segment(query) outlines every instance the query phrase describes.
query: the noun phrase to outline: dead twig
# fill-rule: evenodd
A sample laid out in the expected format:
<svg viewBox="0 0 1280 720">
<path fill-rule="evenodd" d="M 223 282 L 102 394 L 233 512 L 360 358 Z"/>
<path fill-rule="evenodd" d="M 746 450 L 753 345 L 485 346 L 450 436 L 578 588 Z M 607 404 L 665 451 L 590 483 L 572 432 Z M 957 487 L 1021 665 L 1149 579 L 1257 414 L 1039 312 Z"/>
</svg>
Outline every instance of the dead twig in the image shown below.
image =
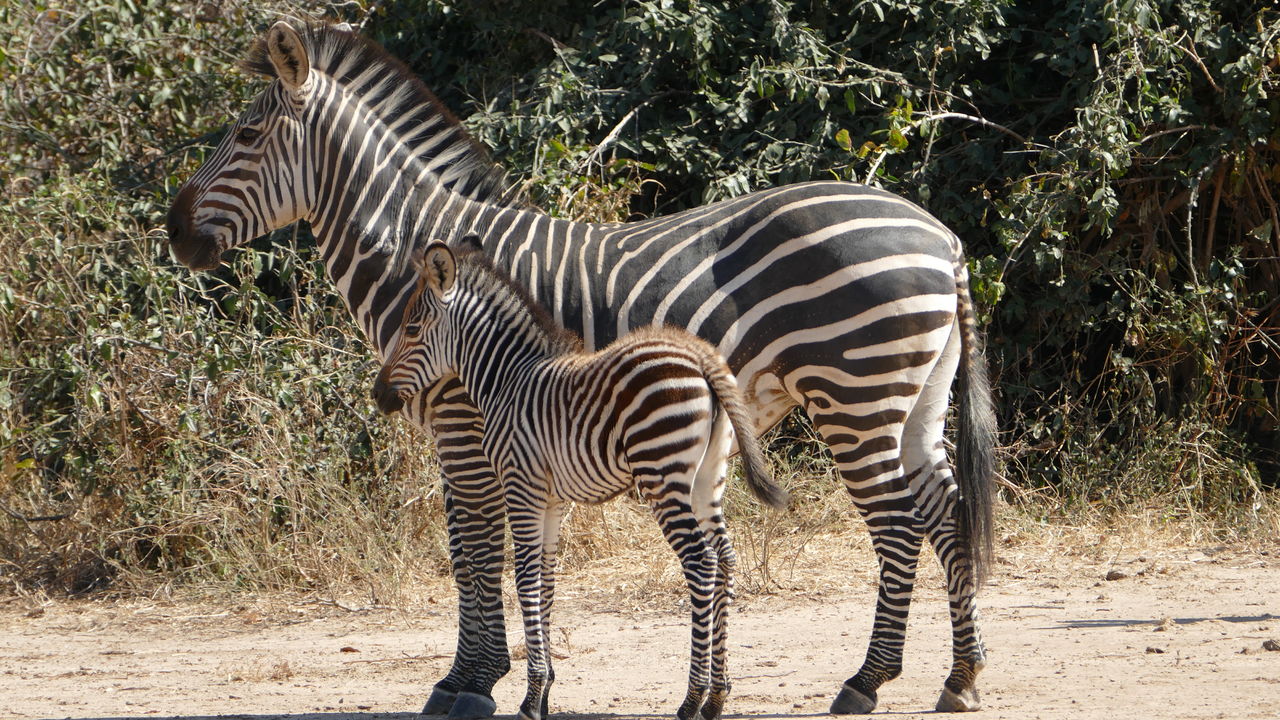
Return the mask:
<svg viewBox="0 0 1280 720">
<path fill-rule="evenodd" d="M 947 119 L 960 119 L 999 131 L 1013 138 L 1023 145 L 1031 145 L 1030 141 L 1018 133 L 1004 126 L 981 117 L 957 112 L 944 112 L 922 116 L 912 123 L 917 126 L 925 122 Z"/>
<path fill-rule="evenodd" d="M 6 505 L 0 503 L 0 509 L 6 514 L 15 519 L 26 523 L 58 521 L 70 518 L 75 512 L 51 515 L 33 516 L 27 516 L 13 510 Z"/>
</svg>

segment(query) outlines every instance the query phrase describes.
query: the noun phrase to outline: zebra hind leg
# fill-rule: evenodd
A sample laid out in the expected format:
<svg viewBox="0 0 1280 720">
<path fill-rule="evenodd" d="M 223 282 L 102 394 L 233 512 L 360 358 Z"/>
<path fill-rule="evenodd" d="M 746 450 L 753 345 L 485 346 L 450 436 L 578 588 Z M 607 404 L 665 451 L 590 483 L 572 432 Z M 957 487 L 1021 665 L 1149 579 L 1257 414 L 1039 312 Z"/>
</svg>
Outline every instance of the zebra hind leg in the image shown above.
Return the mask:
<svg viewBox="0 0 1280 720">
<path fill-rule="evenodd" d="M 691 654 L 687 694 L 677 711 L 678 720 L 690 720 L 698 714 L 709 691 L 710 679 L 710 635 L 712 627 L 713 595 L 718 562 L 715 552 L 706 538 L 690 503 L 683 483 L 665 481 L 661 474 L 640 469 L 635 472 L 636 483 L 658 521 L 663 534 L 679 558 L 690 596 L 691 614 Z"/>
<path fill-rule="evenodd" d="M 945 572 L 953 634 L 953 665 L 935 708 L 941 712 L 975 711 L 982 708 L 976 684 L 976 675 L 985 667 L 986 657 L 978 625 L 978 611 L 976 603 L 976 581 L 957 530 L 950 507 L 954 505 L 955 493 L 947 493 L 945 505 L 949 508 L 940 522 L 929 524 L 928 537 Z"/>
<path fill-rule="evenodd" d="M 704 538 L 714 552 L 716 563 L 712 592 L 709 680 L 708 693 L 699 713 L 703 720 L 715 720 L 720 717 L 731 688 L 727 667 L 728 608 L 733 595 L 733 576 L 737 560 L 723 515 L 723 497 L 727 467 L 727 457 L 733 440 L 727 414 L 719 412 L 716 417 L 703 460 L 696 473 L 691 494 L 691 504 Z"/>
<path fill-rule="evenodd" d="M 870 513 L 860 503 L 859 507 L 871 530 L 873 547 L 876 551 L 879 568 L 879 583 L 874 623 L 863 665 L 856 674 L 846 681 L 830 708 L 831 714 L 863 714 L 872 712 L 878 703 L 878 687 L 900 675 L 901 671 L 907 621 L 921 546 L 923 540 L 918 520 L 908 511 L 887 515 L 892 521 L 877 518 L 880 512 Z"/>
<path fill-rule="evenodd" d="M 714 590 L 712 632 L 712 645 L 709 693 L 700 713 L 703 720 L 716 720 L 721 714 L 731 688 L 727 667 L 727 638 L 728 610 L 733 598 L 733 576 L 737 563 L 737 558 L 728 534 L 723 528 L 713 538 L 718 564 Z"/>
<path fill-rule="evenodd" d="M 848 426 L 849 419 L 858 417 L 854 409 L 834 408 L 826 401 L 806 403 L 805 409 L 831 451 L 846 489 L 868 528 L 880 571 L 874 622 L 863 664 L 855 675 L 847 679 L 828 711 L 833 714 L 864 714 L 874 710 L 878 701 L 877 692 L 880 686 L 900 675 L 909 609 L 923 537 L 923 529 L 903 471 L 900 453 L 903 424 L 891 422 L 874 428 L 874 434 L 856 431 Z"/>
<path fill-rule="evenodd" d="M 935 368 L 907 420 L 902 443 L 902 458 L 926 534 L 945 573 L 952 629 L 953 665 L 936 706 L 937 711 L 952 712 L 979 710 L 980 702 L 975 682 L 976 676 L 985 664 L 985 654 L 978 627 L 976 596 L 978 583 L 969 554 L 970 540 L 960 523 L 958 484 L 943 438 L 951 379 L 955 375 L 960 351 L 959 333 L 953 333 L 943 356 Z"/>
</svg>

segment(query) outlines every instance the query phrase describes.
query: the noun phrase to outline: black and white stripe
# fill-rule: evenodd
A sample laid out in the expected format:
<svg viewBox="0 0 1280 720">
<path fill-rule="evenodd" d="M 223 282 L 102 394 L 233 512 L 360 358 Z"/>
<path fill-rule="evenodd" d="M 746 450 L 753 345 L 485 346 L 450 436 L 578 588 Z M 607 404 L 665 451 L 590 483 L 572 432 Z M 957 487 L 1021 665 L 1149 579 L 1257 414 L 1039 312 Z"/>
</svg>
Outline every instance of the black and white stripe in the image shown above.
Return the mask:
<svg viewBox="0 0 1280 720">
<path fill-rule="evenodd" d="M 633 331 L 596 353 L 583 352 L 581 341 L 553 325 L 529 299 L 475 251 L 455 257 L 446 245 L 437 242 L 424 252 L 417 289 L 404 316 L 400 338 L 379 373 L 373 392 L 382 411 L 392 413 L 447 375 L 457 377 L 486 420 L 481 443 L 501 482 L 515 547 L 517 592 L 523 613 L 528 654 L 528 691 L 519 717 L 538 720 L 545 717 L 552 672 L 547 643 L 560 527 L 567 502 L 600 503 L 634 487 L 651 507 L 665 537 L 679 557 L 689 590 L 692 618 L 689 689 L 676 715 L 682 720 L 719 717 L 729 690 L 726 663 L 727 612 L 735 558 L 721 509 L 726 464 L 734 433 L 738 435 L 749 488 L 775 508 L 785 505 L 785 494 L 772 483 L 731 372 L 711 345 L 682 329 L 649 327 Z"/>
<path fill-rule="evenodd" d="M 880 685 L 900 673 L 906 622 L 919 550 L 927 537 L 945 569 L 953 623 L 953 665 L 937 707 L 972 710 L 978 705 L 974 679 L 984 660 L 974 597 L 990 544 L 993 417 L 960 243 L 950 231 L 912 203 L 874 188 L 834 181 L 774 188 L 653 220 L 623 224 L 584 224 L 554 219 L 519 205 L 484 156 L 421 83 L 383 50 L 354 34 L 323 26 L 300 28 L 278 22 L 246 64 L 275 78 L 176 198 L 168 221 L 175 255 L 194 269 L 216 266 L 220 253 L 299 217 L 310 222 L 329 273 L 360 327 L 385 360 L 414 283 L 405 258 L 432 236 L 454 241 L 472 231 L 484 238 L 484 252 L 548 309 L 556 322 L 581 334 L 589 348 L 601 347 L 631 329 L 659 322 L 688 328 L 717 348 L 738 378 L 758 431 L 766 430 L 799 405 L 831 448 L 845 485 L 869 527 L 881 571 L 876 614 L 865 662 L 833 702 L 833 712 L 869 711 Z M 493 713 L 490 688 L 509 668 L 501 606 L 502 498 L 480 442 L 482 424 L 474 404 L 456 382 L 443 382 L 407 403 L 405 414 L 431 428 L 442 464 L 454 571 L 460 595 L 459 645 L 453 668 L 436 686 L 425 710 L 463 717 Z M 957 380 L 956 472 L 948 458 L 942 435 L 952 381 Z"/>
</svg>

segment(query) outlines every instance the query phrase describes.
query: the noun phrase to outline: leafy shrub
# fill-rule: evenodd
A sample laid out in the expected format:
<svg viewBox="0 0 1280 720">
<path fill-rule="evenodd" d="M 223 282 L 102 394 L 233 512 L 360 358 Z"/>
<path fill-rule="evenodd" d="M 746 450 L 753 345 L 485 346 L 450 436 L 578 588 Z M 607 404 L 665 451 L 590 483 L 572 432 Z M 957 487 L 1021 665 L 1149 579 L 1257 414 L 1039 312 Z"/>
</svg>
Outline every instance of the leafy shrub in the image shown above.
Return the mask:
<svg viewBox="0 0 1280 720">
<path fill-rule="evenodd" d="M 79 3 L 74 10 L 11 6 L 0 9 L 0 35 L 11 39 L 0 58 L 5 116 L 0 148 L 15 177 L 5 184 L 0 225 L 0 468 L 0 576 L 25 585 L 76 592 L 120 581 L 153 584 L 152 577 L 213 579 L 245 587 L 313 586 L 358 580 L 380 586 L 424 566 L 436 573 L 447 567 L 439 515 L 429 510 L 438 492 L 423 439 L 379 419 L 365 397 L 372 360 L 314 261 L 290 231 L 262 241 L 215 275 L 193 275 L 170 261 L 162 227 L 169 196 L 257 85 L 231 69 L 254 32 L 291 4 L 130 2 Z"/>
<path fill-rule="evenodd" d="M 1268 7 L 1199 1 L 1103 0 L 1016 3 L 968 0 L 924 4 L 905 0 L 758 2 L 545 3 L 549 10 L 512 20 L 484 5 L 467 10 L 437 2 L 402 2 L 370 23 L 392 46 L 440 48 L 416 66 L 436 87 L 462 83 L 469 126 L 551 201 L 566 187 L 620 182 L 637 214 L 674 210 L 780 183 L 833 177 L 879 184 L 923 204 L 965 238 L 1003 394 L 1000 412 L 1019 485 L 1055 488 L 1070 496 L 1110 473 L 1150 470 L 1145 493 L 1133 487 L 1127 498 L 1161 497 L 1188 482 L 1236 488 L 1204 496 L 1241 498 L 1258 484 L 1280 485 L 1280 221 L 1271 185 L 1276 175 L 1280 14 Z M 1245 473 L 1195 478 L 1161 476 L 1159 449 L 1145 444 L 1146 430 L 1157 425 Z M 1106 454 L 1127 467 L 1078 461 Z M 493 50 L 520 35 L 510 54 Z"/>
<path fill-rule="evenodd" d="M 68 590 L 186 578 L 251 587 L 393 582 L 411 571 L 446 569 L 431 455 L 403 424 L 377 421 L 365 396 L 373 361 L 311 255 L 305 228 L 261 240 L 218 273 L 194 276 L 170 262 L 160 227 L 169 197 L 260 84 L 231 67 L 253 37 L 279 14 L 332 14 L 357 23 L 413 66 L 551 212 L 579 218 L 612 219 L 670 211 L 784 182 L 834 177 L 878 184 L 924 204 L 965 238 L 994 357 L 1013 486 L 1051 489 L 1067 507 L 1163 501 L 1172 517 L 1213 513 L 1225 526 L 1243 520 L 1280 472 L 1280 239 L 1275 198 L 1280 18 L 1271 7 L 1203 0 L 1073 0 L 1066 2 L 843 0 L 709 2 L 537 0 L 515 15 L 503 1 L 344 2 L 93 0 L 0 5 L 0 158 L 0 576 L 21 586 Z M 778 446 L 780 464 L 816 475 L 810 444 L 796 439 Z M 807 437 L 803 422 L 783 434 Z"/>
</svg>

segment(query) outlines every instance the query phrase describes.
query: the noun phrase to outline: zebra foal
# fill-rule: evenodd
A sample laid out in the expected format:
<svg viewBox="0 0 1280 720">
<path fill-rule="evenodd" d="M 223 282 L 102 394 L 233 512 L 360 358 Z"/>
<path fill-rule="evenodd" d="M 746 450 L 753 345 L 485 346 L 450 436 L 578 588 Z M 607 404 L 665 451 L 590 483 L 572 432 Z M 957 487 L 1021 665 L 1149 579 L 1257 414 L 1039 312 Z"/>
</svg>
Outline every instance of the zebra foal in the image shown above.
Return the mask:
<svg viewBox="0 0 1280 720">
<path fill-rule="evenodd" d="M 601 503 L 635 486 L 649 505 L 665 537 L 680 559 L 693 610 L 688 692 L 676 715 L 685 720 L 699 713 L 707 720 L 719 717 L 730 687 L 726 671 L 727 608 L 735 557 L 720 508 L 732 429 L 738 438 L 749 488 L 763 503 L 782 508 L 787 494 L 772 482 L 733 375 L 712 346 L 688 332 L 671 328 L 647 328 L 630 333 L 598 352 L 584 353 L 581 338 L 554 325 L 549 316 L 506 276 L 497 272 L 478 248 L 455 253 L 437 241 L 414 257 L 420 276 L 403 319 L 399 337 L 375 381 L 374 395 L 382 412 L 395 413 L 421 391 L 454 374 L 486 418 L 481 443 L 501 482 L 515 548 L 516 586 L 525 626 L 529 686 L 518 717 L 536 720 L 547 717 L 548 690 L 555 679 L 547 646 L 559 534 L 568 501 Z"/>
</svg>

